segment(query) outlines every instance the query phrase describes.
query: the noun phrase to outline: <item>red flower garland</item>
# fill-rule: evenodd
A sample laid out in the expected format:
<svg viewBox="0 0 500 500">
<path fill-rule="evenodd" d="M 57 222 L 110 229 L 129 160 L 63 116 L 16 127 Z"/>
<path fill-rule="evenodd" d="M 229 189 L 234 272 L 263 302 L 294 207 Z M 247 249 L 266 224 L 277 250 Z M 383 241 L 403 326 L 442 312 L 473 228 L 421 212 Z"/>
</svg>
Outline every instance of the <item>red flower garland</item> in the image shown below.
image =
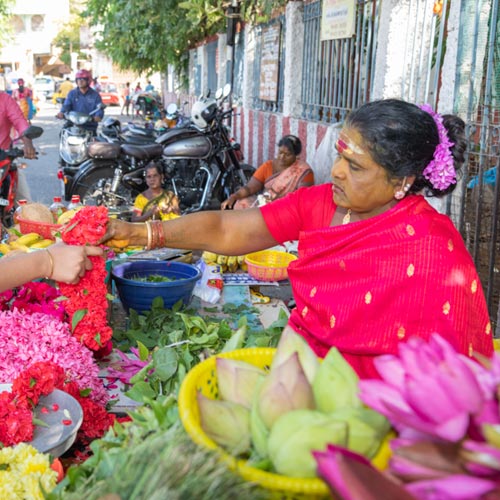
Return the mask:
<svg viewBox="0 0 500 500">
<path fill-rule="evenodd" d="M 48 395 L 55 389 L 63 390 L 75 398 L 83 408 L 83 421 L 77 435 L 77 441 L 85 446 L 94 439 L 102 437 L 103 433 L 115 422 L 115 416 L 107 412 L 103 406 L 96 403 L 88 398 L 89 391 L 82 390 L 75 382 L 67 381 L 63 368 L 52 362 L 48 361 L 34 363 L 14 380 L 11 392 L 3 391 L 0 395 L 0 441 L 3 446 L 11 446 L 21 442 L 32 441 L 34 430 L 32 410 L 38 403 L 41 396 Z"/>
<path fill-rule="evenodd" d="M 65 309 L 69 316 L 73 335 L 87 347 L 95 351 L 99 350 L 109 342 L 112 336 L 112 331 L 107 322 L 107 309 L 108 305 L 106 297 L 107 289 L 105 279 L 107 274 L 104 258 L 95 256 L 89 256 L 93 266 L 92 270 L 87 272 L 77 285 L 58 283 L 61 293 L 68 298 L 65 304 Z M 108 219 L 107 208 L 102 206 L 88 206 L 81 209 L 74 215 L 67 227 L 64 228 L 61 234 L 63 241 L 68 244 L 78 245 L 95 244 L 104 236 Z"/>
</svg>

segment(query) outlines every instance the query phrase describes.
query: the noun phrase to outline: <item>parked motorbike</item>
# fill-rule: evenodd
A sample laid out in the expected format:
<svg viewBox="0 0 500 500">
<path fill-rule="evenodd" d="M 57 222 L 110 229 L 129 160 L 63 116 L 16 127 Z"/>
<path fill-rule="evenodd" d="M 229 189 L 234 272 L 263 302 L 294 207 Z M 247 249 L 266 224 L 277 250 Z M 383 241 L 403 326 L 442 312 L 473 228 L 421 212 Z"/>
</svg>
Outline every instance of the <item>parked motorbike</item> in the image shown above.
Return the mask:
<svg viewBox="0 0 500 500">
<path fill-rule="evenodd" d="M 24 150 L 13 145 L 15 141 L 12 141 L 11 147 L 7 150 L 0 150 L 0 219 L 3 225 L 9 228 L 13 223 L 13 216 L 15 209 L 15 200 L 17 191 L 18 179 L 18 169 L 21 166 L 17 164 L 16 159 L 24 156 Z M 36 126 L 30 126 L 24 132 L 16 141 L 23 136 L 27 137 L 31 139 L 35 139 L 41 136 L 43 132 L 43 128 Z"/>
<path fill-rule="evenodd" d="M 239 145 L 232 141 L 224 121 L 232 113 L 232 109 L 224 110 L 224 104 L 231 91 L 230 86 L 226 86 L 223 91 L 218 91 L 214 100 L 207 95 L 195 103 L 191 116 L 192 124 L 186 127 L 169 129 L 157 138 L 154 144 L 141 146 L 128 143 L 122 144 L 100 143 L 96 142 L 89 146 L 89 155 L 91 160 L 82 165 L 72 182 L 70 194 L 78 194 L 85 204 L 102 204 L 117 211 L 130 209 L 136 196 L 147 188 L 144 179 L 144 168 L 152 159 L 162 167 L 165 177 L 165 188 L 174 191 L 180 201 L 181 210 L 185 213 L 219 207 L 222 201 L 248 181 L 254 170 L 252 166 L 243 164 Z"/>
<path fill-rule="evenodd" d="M 60 133 L 59 153 L 61 166 L 72 166 L 75 170 L 88 158 L 87 149 L 89 143 L 95 138 L 95 132 L 83 126 L 92 121 L 95 114 L 107 106 L 100 104 L 97 108 L 88 114 L 75 111 L 70 111 L 64 115 L 66 121 Z"/>
</svg>

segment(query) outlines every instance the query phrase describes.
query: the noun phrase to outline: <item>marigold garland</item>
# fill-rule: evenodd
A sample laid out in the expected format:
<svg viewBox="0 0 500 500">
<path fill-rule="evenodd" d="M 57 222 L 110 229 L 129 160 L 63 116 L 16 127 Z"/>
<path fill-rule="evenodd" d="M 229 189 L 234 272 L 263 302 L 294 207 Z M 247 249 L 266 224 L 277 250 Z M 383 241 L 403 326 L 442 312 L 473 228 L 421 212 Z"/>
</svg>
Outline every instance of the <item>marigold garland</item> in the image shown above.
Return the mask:
<svg viewBox="0 0 500 500">
<path fill-rule="evenodd" d="M 65 304 L 65 308 L 70 318 L 74 336 L 81 342 L 90 349 L 96 351 L 108 343 L 112 336 L 112 331 L 107 321 L 107 309 L 108 305 L 106 296 L 107 290 L 105 280 L 107 273 L 104 258 L 96 256 L 89 256 L 94 267 L 75 285 L 58 283 L 61 293 L 68 299 Z M 75 214 L 68 225 L 60 234 L 64 243 L 77 245 L 96 244 L 105 235 L 108 216 L 107 208 L 102 206 L 88 206 L 81 209 Z M 79 314 L 83 314 L 82 318 L 78 322 Z"/>
</svg>

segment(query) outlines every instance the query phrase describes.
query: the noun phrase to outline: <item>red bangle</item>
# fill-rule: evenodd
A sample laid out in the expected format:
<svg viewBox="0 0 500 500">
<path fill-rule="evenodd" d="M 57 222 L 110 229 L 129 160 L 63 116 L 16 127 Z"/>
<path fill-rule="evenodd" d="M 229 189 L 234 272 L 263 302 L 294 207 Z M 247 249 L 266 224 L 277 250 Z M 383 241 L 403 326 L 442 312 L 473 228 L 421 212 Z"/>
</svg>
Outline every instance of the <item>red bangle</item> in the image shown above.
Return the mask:
<svg viewBox="0 0 500 500">
<path fill-rule="evenodd" d="M 165 247 L 166 241 L 163 224 L 161 220 L 152 220 L 147 222 L 148 228 L 148 241 L 147 248 L 148 250 Z"/>
</svg>

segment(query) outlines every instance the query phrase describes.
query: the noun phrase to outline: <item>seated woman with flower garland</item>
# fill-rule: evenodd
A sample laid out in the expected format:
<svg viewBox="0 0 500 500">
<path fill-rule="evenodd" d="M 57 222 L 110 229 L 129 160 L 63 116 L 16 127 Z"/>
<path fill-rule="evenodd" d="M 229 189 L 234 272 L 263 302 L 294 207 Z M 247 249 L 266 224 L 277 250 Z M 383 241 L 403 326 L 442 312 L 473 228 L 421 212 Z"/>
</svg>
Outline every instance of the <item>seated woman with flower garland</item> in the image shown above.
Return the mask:
<svg viewBox="0 0 500 500">
<path fill-rule="evenodd" d="M 156 163 L 152 162 L 145 167 L 145 178 L 148 189 L 137 196 L 134 202 L 134 213 L 132 216 L 132 222 L 143 222 L 152 219 L 156 219 L 167 220 L 178 217 L 180 214 L 179 200 L 174 192 L 163 189 L 164 178 L 160 167 Z"/>
<path fill-rule="evenodd" d="M 336 144 L 338 154 L 331 171 L 332 183 L 303 188 L 262 207 L 244 210 L 199 212 L 169 222 L 151 221 L 146 224 L 133 224 L 110 219 L 104 240 L 116 238 L 138 245 L 206 250 L 225 255 L 240 255 L 268 248 L 285 241 L 298 240 L 299 258 L 289 265 L 288 273 L 297 307 L 290 314 L 289 325 L 305 338 L 319 356 L 323 356 L 335 345 L 362 378 L 378 377 L 373 360 L 381 354 L 396 354 L 401 343 L 413 336 L 428 339 L 435 333 L 442 335 L 460 352 L 472 357 L 476 353 L 489 356 L 493 353 L 492 330 L 481 284 L 473 262 L 460 234 L 448 217 L 437 212 L 422 195 L 442 196 L 452 192 L 456 185 L 457 174 L 464 160 L 465 145 L 464 122 L 454 115 L 441 116 L 425 105 L 420 107 L 400 100 L 390 99 L 367 103 L 348 115 Z"/>
<path fill-rule="evenodd" d="M 95 246 L 73 246 L 62 243 L 57 243 L 45 249 L 32 252 L 13 255 L 8 254 L 0 259 L 0 293 L 36 279 L 45 278 L 70 284 L 76 284 L 92 266 L 89 256 L 103 256 L 103 250 Z"/>
</svg>

